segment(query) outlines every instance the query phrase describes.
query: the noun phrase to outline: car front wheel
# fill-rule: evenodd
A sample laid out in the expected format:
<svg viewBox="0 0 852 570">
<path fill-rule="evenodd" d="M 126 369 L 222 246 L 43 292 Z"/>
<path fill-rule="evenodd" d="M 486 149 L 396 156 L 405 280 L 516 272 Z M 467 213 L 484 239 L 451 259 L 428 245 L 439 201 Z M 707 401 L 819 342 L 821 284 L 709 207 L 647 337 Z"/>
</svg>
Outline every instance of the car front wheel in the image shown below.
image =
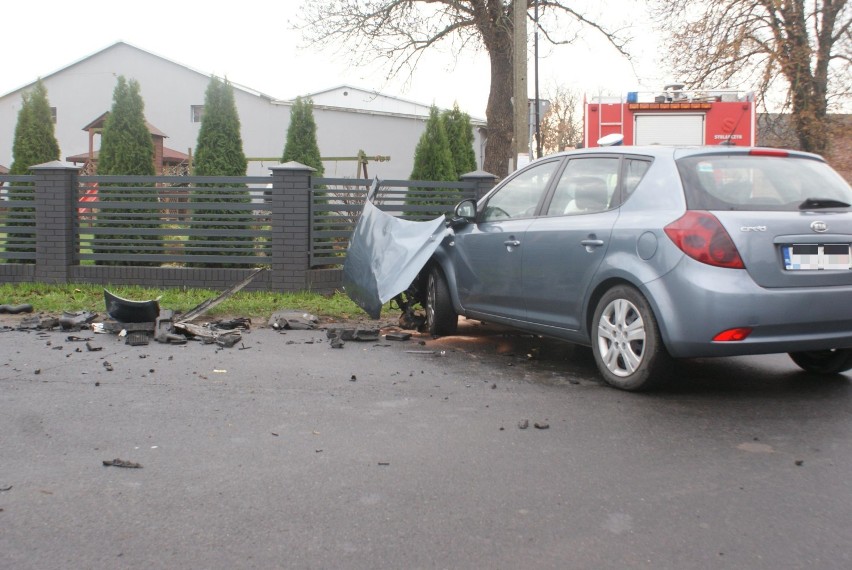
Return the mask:
<svg viewBox="0 0 852 570">
<path fill-rule="evenodd" d="M 456 333 L 458 324 L 458 316 L 453 307 L 447 283 L 442 271 L 438 266 L 431 268 L 427 280 L 426 319 L 429 332 L 432 336 L 452 335 Z"/>
<path fill-rule="evenodd" d="M 662 383 L 667 377 L 671 363 L 671 359 L 662 342 L 656 320 L 648 302 L 636 289 L 620 284 L 605 293 L 596 307 L 591 334 L 593 352 L 598 369 L 607 383 L 617 388 L 630 391 L 648 390 Z"/>
<path fill-rule="evenodd" d="M 839 374 L 848 370 L 852 369 L 852 349 L 834 349 L 818 351 L 798 352 L 788 353 L 793 362 L 805 371 L 818 374 L 828 375 Z"/>
</svg>

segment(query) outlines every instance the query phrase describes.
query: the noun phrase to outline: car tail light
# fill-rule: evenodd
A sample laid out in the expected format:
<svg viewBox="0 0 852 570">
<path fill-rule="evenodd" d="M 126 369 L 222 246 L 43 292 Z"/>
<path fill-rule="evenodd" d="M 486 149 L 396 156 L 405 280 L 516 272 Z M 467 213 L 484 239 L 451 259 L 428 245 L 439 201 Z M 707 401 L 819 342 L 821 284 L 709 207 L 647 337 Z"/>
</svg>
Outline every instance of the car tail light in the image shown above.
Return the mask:
<svg viewBox="0 0 852 570">
<path fill-rule="evenodd" d="M 674 243 L 687 255 L 700 262 L 719 267 L 743 269 L 745 266 L 730 236 L 715 216 L 705 211 L 688 211 L 687 213 L 664 228 L 665 232 Z"/>
<path fill-rule="evenodd" d="M 720 342 L 735 342 L 745 340 L 751 333 L 753 329 L 748 327 L 740 327 L 723 331 L 714 336 L 713 341 Z"/>
</svg>

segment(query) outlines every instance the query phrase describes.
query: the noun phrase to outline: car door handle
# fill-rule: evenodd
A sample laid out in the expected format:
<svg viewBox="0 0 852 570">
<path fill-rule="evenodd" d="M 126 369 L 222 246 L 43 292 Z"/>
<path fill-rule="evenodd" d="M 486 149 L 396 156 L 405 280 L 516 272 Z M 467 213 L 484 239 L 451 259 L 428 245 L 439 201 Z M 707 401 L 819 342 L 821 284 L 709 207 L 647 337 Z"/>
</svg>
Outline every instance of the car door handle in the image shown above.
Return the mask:
<svg viewBox="0 0 852 570">
<path fill-rule="evenodd" d="M 582 246 L 589 247 L 598 247 L 604 245 L 604 241 L 599 239 L 585 239 L 580 242 Z"/>
<path fill-rule="evenodd" d="M 504 242 L 504 245 L 512 247 L 517 247 L 521 245 L 521 242 L 518 240 L 508 240 Z"/>
</svg>

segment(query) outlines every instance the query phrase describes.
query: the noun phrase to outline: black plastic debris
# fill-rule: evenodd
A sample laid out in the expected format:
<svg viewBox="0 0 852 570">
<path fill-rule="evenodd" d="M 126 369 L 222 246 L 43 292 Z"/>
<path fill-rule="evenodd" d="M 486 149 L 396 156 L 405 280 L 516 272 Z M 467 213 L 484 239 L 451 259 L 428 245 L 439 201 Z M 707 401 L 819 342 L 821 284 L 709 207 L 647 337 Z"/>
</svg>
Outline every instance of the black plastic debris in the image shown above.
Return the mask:
<svg viewBox="0 0 852 570">
<path fill-rule="evenodd" d="M 103 323 L 103 331 L 118 334 L 124 331 L 127 333 L 137 331 L 143 331 L 153 333 L 154 331 L 155 323 L 151 322 L 143 323 L 124 323 L 111 320 L 105 320 Z"/>
<path fill-rule="evenodd" d="M 177 319 L 173 310 L 159 308 L 159 298 L 145 301 L 139 301 L 121 298 L 104 288 L 104 295 L 107 311 L 111 319 L 103 322 L 103 331 L 126 336 L 126 344 L 137 346 L 147 345 L 152 338 L 160 343 L 185 344 L 189 338 L 201 340 L 204 344 L 216 344 L 222 347 L 232 347 L 241 340 L 240 330 L 250 329 L 250 318 L 239 318 L 203 326 L 190 322 L 207 312 L 247 285 L 258 275 L 267 269 L 261 268 L 250 273 L 246 278 L 215 297 L 204 301 Z"/>
<path fill-rule="evenodd" d="M 385 335 L 386 340 L 405 341 L 409 340 L 412 336 L 412 333 L 390 332 Z"/>
<path fill-rule="evenodd" d="M 379 340 L 380 336 L 380 329 L 364 329 L 357 327 L 352 328 L 331 328 L 326 331 L 326 335 L 329 340 L 332 348 L 342 348 L 346 341 L 371 342 Z"/>
<path fill-rule="evenodd" d="M 118 296 L 105 289 L 104 290 L 104 296 L 107 312 L 114 320 L 124 323 L 143 323 L 154 322 L 159 315 L 160 310 L 159 305 L 159 299 L 140 301 L 125 299 Z"/>
<path fill-rule="evenodd" d="M 375 328 L 365 328 L 355 327 L 353 328 L 331 328 L 326 331 L 327 338 L 338 338 L 344 341 L 354 341 L 371 342 L 379 340 L 380 336 L 380 330 Z"/>
<path fill-rule="evenodd" d="M 59 326 L 59 320 L 54 317 L 44 317 L 37 315 L 23 318 L 18 325 L 18 330 L 50 330 Z"/>
<path fill-rule="evenodd" d="M 154 324 L 154 338 L 157 342 L 164 343 L 185 344 L 187 341 L 185 337 L 176 333 L 173 320 L 174 314 L 173 310 L 161 308 L 158 316 Z"/>
<path fill-rule="evenodd" d="M 245 330 L 249 330 L 251 327 L 251 318 L 239 317 L 228 320 L 221 320 L 213 321 L 212 325 L 219 329 L 234 330 L 240 329 Z"/>
<path fill-rule="evenodd" d="M 80 311 L 78 312 L 63 312 L 62 316 L 58 319 L 58 323 L 63 331 L 78 331 L 88 327 L 98 316 L 97 314 L 87 311 Z"/>
<path fill-rule="evenodd" d="M 142 465 L 139 463 L 129 461 L 117 458 L 110 460 L 104 460 L 103 463 L 104 466 L 112 466 L 124 468 L 132 468 L 137 469 L 142 468 Z"/>
<path fill-rule="evenodd" d="M 149 344 L 150 338 L 148 332 L 144 331 L 133 331 L 127 333 L 125 340 L 125 344 L 131 346 L 145 346 Z"/>
<path fill-rule="evenodd" d="M 3 304 L 0 307 L 0 313 L 16 314 L 23 313 L 31 313 L 33 310 L 33 306 L 30 304 L 21 304 L 17 305 Z"/>
<path fill-rule="evenodd" d="M 232 347 L 240 341 L 243 336 L 237 331 L 222 335 L 216 337 L 215 342 L 218 345 L 222 347 L 228 348 Z"/>
</svg>

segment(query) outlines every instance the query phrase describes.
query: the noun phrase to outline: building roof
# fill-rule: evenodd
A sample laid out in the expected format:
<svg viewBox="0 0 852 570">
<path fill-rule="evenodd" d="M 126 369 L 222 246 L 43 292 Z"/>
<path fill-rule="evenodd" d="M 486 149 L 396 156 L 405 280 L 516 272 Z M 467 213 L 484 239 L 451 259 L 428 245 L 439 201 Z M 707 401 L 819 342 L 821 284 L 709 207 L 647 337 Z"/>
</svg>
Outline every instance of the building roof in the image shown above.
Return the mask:
<svg viewBox="0 0 852 570">
<path fill-rule="evenodd" d="M 102 129 L 110 112 L 107 111 L 81 129 L 84 131 L 88 131 L 92 129 Z M 167 135 L 147 121 L 145 121 L 146 126 L 150 134 L 168 139 L 168 135 Z"/>
<path fill-rule="evenodd" d="M 303 96 L 312 98 L 317 106 L 408 116 L 420 117 L 428 116 L 430 105 L 381 93 L 377 91 L 344 84 L 305 95 Z M 45 80 L 59 74 L 70 70 L 97 55 L 125 47 L 135 50 L 208 79 L 214 76 L 123 41 L 119 41 L 77 60 L 49 74 L 40 76 L 40 79 Z M 280 99 L 240 84 L 228 81 L 232 87 L 248 94 L 262 98 L 279 105 L 291 105 L 295 99 Z M 32 87 L 37 81 L 33 81 L 10 92 L 0 95 L 1 99 Z M 471 117 L 471 123 L 477 126 L 483 126 L 487 123 L 484 119 Z"/>
<path fill-rule="evenodd" d="M 123 41 L 118 41 L 106 47 L 81 58 L 49 74 L 39 77 L 43 80 L 71 69 L 96 55 L 116 49 L 122 46 L 127 47 L 160 59 L 172 65 L 178 66 L 184 69 L 209 79 L 212 75 L 197 70 L 189 66 L 185 65 Z M 270 100 L 275 100 L 276 98 L 245 86 L 235 83 L 229 81 L 230 85 L 235 88 L 253 95 Z M 36 81 L 34 81 L 0 96 L 2 98 L 29 88 L 35 85 Z"/>
<path fill-rule="evenodd" d="M 429 109 L 429 105 L 399 97 L 384 94 L 377 91 L 345 84 L 329 88 L 305 95 L 316 101 L 330 95 L 340 95 L 347 97 L 354 95 L 358 95 L 365 96 L 370 99 L 399 102 L 403 104 L 412 105 Z"/>
<path fill-rule="evenodd" d="M 166 147 L 163 147 L 163 164 L 179 164 L 189 160 L 189 155 L 185 153 Z M 77 164 L 88 162 L 89 158 L 88 152 L 66 157 L 65 161 Z M 94 152 L 94 161 L 97 162 L 99 154 L 99 150 Z"/>
<path fill-rule="evenodd" d="M 338 86 L 307 94 L 302 97 L 312 99 L 315 107 L 344 109 L 372 113 L 398 115 L 416 117 L 429 117 L 431 105 L 399 97 L 384 94 L 374 90 L 344 84 Z M 485 126 L 486 120 L 471 117 L 471 123 L 476 126 Z M 286 104 L 292 104 L 293 100 L 279 102 Z"/>
</svg>

